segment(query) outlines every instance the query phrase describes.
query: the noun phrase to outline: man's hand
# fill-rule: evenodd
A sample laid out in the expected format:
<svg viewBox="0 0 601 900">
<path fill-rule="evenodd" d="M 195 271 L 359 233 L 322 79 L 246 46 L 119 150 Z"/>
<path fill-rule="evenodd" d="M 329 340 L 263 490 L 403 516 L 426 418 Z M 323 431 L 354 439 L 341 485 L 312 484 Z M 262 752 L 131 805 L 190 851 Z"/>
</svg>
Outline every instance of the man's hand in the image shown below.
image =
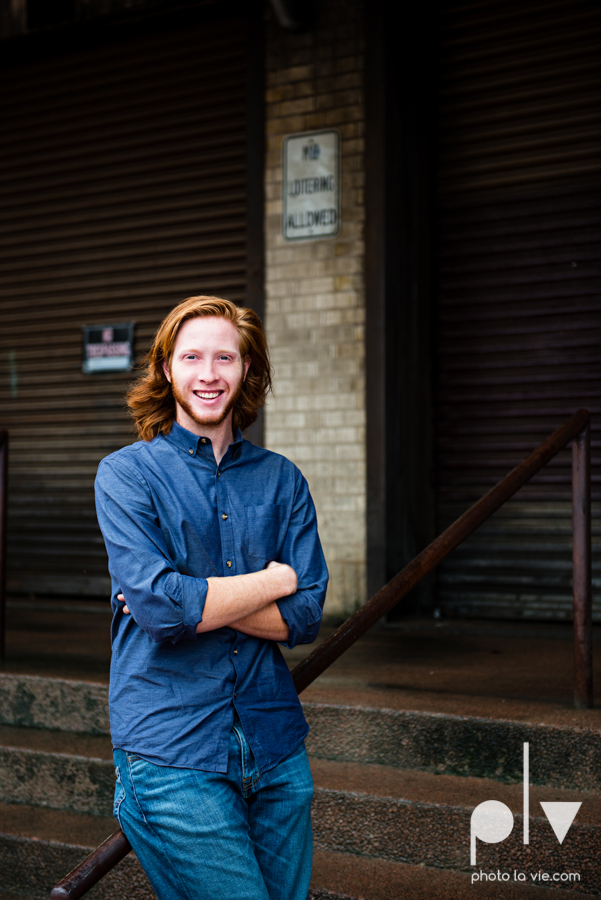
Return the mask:
<svg viewBox="0 0 601 900">
<path fill-rule="evenodd" d="M 288 636 L 288 627 L 282 618 L 275 600 L 295 593 L 297 589 L 297 575 L 289 565 L 272 561 L 263 570 L 245 575 L 218 577 L 209 577 L 207 581 L 209 586 L 202 621 L 196 626 L 197 633 L 211 631 L 224 626 L 229 626 L 248 634 L 273 640 L 286 640 Z M 125 603 L 123 611 L 126 615 L 131 613 L 121 592 L 116 599 Z"/>
</svg>

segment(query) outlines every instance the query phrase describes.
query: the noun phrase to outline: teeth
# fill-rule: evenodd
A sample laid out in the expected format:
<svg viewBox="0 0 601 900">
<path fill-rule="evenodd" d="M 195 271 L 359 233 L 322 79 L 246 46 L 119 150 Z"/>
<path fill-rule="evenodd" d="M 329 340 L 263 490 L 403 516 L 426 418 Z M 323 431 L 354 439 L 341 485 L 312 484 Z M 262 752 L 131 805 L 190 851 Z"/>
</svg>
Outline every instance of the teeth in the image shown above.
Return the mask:
<svg viewBox="0 0 601 900">
<path fill-rule="evenodd" d="M 209 393 L 209 392 L 204 393 L 200 392 L 196 392 L 197 396 L 198 396 L 202 399 L 214 399 L 219 396 L 220 392 L 213 392 Z"/>
</svg>

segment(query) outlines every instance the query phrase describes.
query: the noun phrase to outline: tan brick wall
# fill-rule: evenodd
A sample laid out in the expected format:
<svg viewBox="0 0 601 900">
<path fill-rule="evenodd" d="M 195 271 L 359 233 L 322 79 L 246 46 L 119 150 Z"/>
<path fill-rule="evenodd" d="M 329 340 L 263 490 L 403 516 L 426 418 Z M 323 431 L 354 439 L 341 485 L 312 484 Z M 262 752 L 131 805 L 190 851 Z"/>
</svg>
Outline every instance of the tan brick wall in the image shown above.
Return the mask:
<svg viewBox="0 0 601 900">
<path fill-rule="evenodd" d="M 274 394 L 266 410 L 266 446 L 291 458 L 307 477 L 318 512 L 320 532 L 331 576 L 326 612 L 331 617 L 351 612 L 365 600 L 365 489 L 364 298 L 363 275 L 364 161 L 363 50 L 361 40 L 361 3 L 334 0 L 320 5 L 319 27 L 308 35 L 287 35 L 272 22 L 268 28 L 266 113 L 267 125 L 266 197 L 266 325 L 275 371 Z M 281 234 L 282 194 L 282 138 L 289 133 L 336 127 L 341 132 L 341 232 L 337 238 L 286 244 Z"/>
</svg>

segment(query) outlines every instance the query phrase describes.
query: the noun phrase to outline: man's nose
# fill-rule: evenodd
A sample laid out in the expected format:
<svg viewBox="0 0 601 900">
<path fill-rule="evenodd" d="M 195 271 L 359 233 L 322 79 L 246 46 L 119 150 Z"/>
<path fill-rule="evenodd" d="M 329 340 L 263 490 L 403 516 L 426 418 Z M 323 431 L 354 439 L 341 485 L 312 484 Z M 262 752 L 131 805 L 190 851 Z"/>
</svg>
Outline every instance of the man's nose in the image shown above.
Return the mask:
<svg viewBox="0 0 601 900">
<path fill-rule="evenodd" d="M 205 383 L 211 383 L 217 380 L 217 374 L 212 361 L 204 361 L 198 372 L 198 379 Z"/>
</svg>

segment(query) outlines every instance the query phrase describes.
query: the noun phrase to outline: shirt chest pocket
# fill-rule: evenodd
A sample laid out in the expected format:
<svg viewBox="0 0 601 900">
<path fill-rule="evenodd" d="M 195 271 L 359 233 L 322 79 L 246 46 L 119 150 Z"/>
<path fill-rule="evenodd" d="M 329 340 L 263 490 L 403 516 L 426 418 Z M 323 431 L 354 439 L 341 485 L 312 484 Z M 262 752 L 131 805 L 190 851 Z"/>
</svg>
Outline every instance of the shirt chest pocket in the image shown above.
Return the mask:
<svg viewBox="0 0 601 900">
<path fill-rule="evenodd" d="M 245 506 L 246 532 L 244 543 L 248 556 L 263 563 L 278 559 L 286 536 L 287 518 L 287 507 L 274 504 L 262 504 L 264 505 Z"/>
</svg>

